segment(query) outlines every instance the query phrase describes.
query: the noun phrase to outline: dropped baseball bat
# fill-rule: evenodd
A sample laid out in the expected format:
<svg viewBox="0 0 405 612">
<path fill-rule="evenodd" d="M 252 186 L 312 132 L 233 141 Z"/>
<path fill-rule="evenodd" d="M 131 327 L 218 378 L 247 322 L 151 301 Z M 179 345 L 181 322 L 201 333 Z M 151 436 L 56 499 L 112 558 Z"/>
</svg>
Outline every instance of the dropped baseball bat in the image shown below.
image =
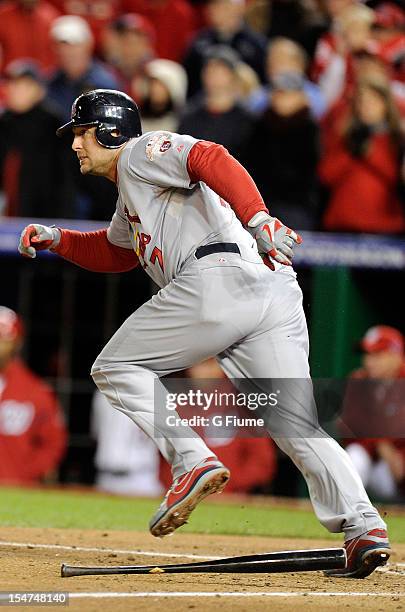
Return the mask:
<svg viewBox="0 0 405 612">
<path fill-rule="evenodd" d="M 61 565 L 61 577 L 67 577 L 89 575 L 127 574 L 193 573 L 270 573 L 293 572 L 339 569 L 346 567 L 346 551 L 342 548 L 333 548 L 331 549 L 324 549 L 285 551 L 235 557 L 199 562 L 163 565 L 119 566 L 106 566 L 92 567 L 70 566 L 65 564 Z"/>
</svg>

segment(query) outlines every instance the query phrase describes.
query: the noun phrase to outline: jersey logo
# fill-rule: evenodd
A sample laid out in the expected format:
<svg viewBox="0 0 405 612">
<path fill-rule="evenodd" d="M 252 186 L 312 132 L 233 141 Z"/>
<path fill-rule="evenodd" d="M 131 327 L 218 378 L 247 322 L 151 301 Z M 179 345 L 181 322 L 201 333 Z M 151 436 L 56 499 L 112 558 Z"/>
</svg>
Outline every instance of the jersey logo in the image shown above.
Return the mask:
<svg viewBox="0 0 405 612">
<path fill-rule="evenodd" d="M 155 161 L 156 156 L 160 156 L 170 149 L 171 145 L 172 138 L 172 134 L 169 132 L 158 132 L 154 133 L 147 143 L 145 148 L 146 156 L 149 161 Z"/>
<path fill-rule="evenodd" d="M 136 232 L 134 239 L 135 241 L 135 251 L 141 262 L 142 267 L 145 269 L 148 265 L 145 255 L 146 253 L 146 249 L 149 244 L 151 240 L 151 236 L 142 232 Z M 156 245 L 152 251 L 149 257 L 150 263 L 154 264 L 158 263 L 163 273 L 164 271 L 164 264 L 162 251 Z"/>
<path fill-rule="evenodd" d="M 146 248 L 149 243 L 151 239 L 151 236 L 143 233 L 138 233 L 137 236 L 137 245 L 136 254 L 142 258 L 144 261 L 145 259 L 145 254 Z"/>
<path fill-rule="evenodd" d="M 161 146 L 159 150 L 161 153 L 165 153 L 171 146 L 171 142 L 169 140 L 165 140 Z"/>
<path fill-rule="evenodd" d="M 150 259 L 151 263 L 155 264 L 157 260 L 159 264 L 162 271 L 163 273 L 164 271 L 164 267 L 162 251 L 157 247 L 155 246 L 151 254 Z"/>
<path fill-rule="evenodd" d="M 134 223 L 140 223 L 140 218 L 136 215 L 130 215 L 130 214 L 126 205 L 125 205 L 124 209 L 124 213 L 127 218 L 129 222 Z"/>
</svg>

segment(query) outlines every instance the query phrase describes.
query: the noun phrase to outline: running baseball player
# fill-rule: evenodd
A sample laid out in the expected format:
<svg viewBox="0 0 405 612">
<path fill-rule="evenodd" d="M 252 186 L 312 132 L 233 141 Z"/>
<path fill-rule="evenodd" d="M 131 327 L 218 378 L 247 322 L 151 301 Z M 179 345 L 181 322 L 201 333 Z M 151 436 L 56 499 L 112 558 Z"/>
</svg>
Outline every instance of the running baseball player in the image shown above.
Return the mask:
<svg viewBox="0 0 405 612">
<path fill-rule="evenodd" d="M 140 264 L 162 289 L 128 318 L 103 349 L 92 367 L 91 375 L 112 406 L 126 414 L 153 439 L 173 469 L 173 484 L 149 525 L 153 536 L 166 536 L 185 523 L 193 509 L 205 496 L 223 490 L 230 475 L 201 439 L 184 426 L 174 431 L 162 421 L 156 436 L 154 416 L 154 394 L 164 390 L 160 377 L 189 367 L 213 355 L 231 379 L 294 379 L 281 415 L 295 435 L 282 435 L 270 430 L 277 444 L 287 453 L 305 476 L 314 508 L 320 522 L 331 532 L 344 532 L 348 560 L 347 569 L 330 574 L 363 578 L 388 560 L 390 548 L 385 524 L 370 502 L 361 481 L 344 450 L 315 425 L 308 430 L 308 413 L 303 408 L 301 380 L 310 381 L 307 328 L 302 306 L 302 294 L 292 267 L 293 247 L 302 239 L 269 213 L 249 173 L 220 145 L 169 132 L 152 132 L 142 135 L 139 111 L 131 98 L 117 91 L 95 90 L 83 94 L 73 103 L 71 121 L 58 130 L 58 135 L 73 130 L 73 146 L 79 161 L 81 173 L 103 176 L 116 183 L 119 193 L 115 211 L 108 229 L 85 233 L 36 224 L 29 225 L 22 231 L 19 249 L 21 254 L 34 259 L 37 250 L 49 249 L 79 266 L 97 272 L 117 272 L 129 270 Z M 317 432 L 314 436 L 299 435 L 304 430 Z"/>
</svg>

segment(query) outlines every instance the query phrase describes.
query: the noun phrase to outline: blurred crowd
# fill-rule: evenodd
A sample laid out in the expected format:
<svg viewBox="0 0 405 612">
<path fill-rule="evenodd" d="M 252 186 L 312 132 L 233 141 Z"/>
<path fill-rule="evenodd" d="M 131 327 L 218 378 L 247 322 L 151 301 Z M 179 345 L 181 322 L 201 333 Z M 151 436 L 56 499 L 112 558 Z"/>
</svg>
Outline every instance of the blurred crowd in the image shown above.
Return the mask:
<svg viewBox="0 0 405 612">
<path fill-rule="evenodd" d="M 139 0 L 1 0 L 0 9 L 0 216 L 50 217 L 109 220 L 114 207 L 115 186 L 91 176 L 81 177 L 69 140 L 55 138 L 55 128 L 69 117 L 72 102 L 81 92 L 96 88 L 120 89 L 133 96 L 141 109 L 144 131 L 161 130 L 176 131 L 222 144 L 251 172 L 272 214 L 298 229 L 399 234 L 405 231 L 404 158 L 405 97 L 405 9 L 399 0 Z"/>
</svg>

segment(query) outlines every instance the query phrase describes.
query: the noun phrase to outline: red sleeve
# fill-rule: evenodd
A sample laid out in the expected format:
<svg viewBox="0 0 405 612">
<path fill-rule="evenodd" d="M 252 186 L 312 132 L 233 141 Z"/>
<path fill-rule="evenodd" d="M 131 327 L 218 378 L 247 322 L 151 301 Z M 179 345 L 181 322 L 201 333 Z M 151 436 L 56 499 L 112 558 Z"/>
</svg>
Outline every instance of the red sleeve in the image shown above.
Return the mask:
<svg viewBox="0 0 405 612">
<path fill-rule="evenodd" d="M 187 168 L 191 181 L 195 183 L 201 181 L 205 183 L 230 205 L 242 223 L 246 225 L 253 216 L 260 211 L 269 212 L 252 178 L 246 170 L 223 146 L 207 141 L 200 141 L 193 146 L 188 155 Z"/>
<path fill-rule="evenodd" d="M 65 229 L 61 229 L 61 237 L 59 245 L 53 250 L 61 256 L 79 266 L 91 271 L 98 272 L 124 272 L 135 268 L 139 262 L 138 258 L 134 251 L 117 246 L 110 243 L 107 237 L 107 229 L 100 230 L 92 232 L 81 232 Z"/>
<path fill-rule="evenodd" d="M 37 406 L 37 411 L 31 436 L 32 440 L 33 450 L 29 463 L 26 467 L 26 474 L 30 479 L 35 480 L 42 478 L 57 468 L 61 460 L 66 448 L 67 435 L 61 409 L 53 393 L 49 390 L 42 391 L 36 402 Z"/>
</svg>

